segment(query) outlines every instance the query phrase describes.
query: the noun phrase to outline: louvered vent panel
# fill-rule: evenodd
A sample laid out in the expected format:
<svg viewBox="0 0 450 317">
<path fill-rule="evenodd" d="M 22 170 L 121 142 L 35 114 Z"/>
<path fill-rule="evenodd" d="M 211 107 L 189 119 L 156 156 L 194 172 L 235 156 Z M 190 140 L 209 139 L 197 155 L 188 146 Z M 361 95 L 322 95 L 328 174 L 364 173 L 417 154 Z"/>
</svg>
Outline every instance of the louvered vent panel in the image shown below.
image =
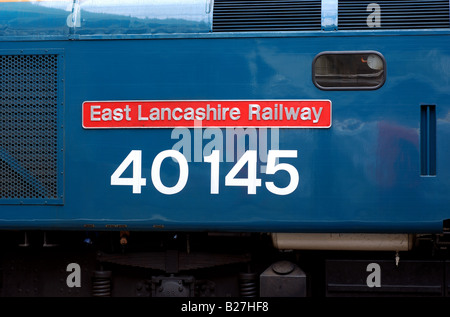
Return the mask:
<svg viewBox="0 0 450 317">
<path fill-rule="evenodd" d="M 244 0 L 214 0 L 213 23 L 213 32 L 255 32 L 320 30 L 321 28 L 321 0 L 312 1 L 292 0 L 281 1 L 271 0 L 260 1 Z"/>
<path fill-rule="evenodd" d="M 441 28 L 447 28 L 450 26 L 449 21 L 449 0 L 439 1 L 424 1 L 404 0 L 362 1 L 340 0 L 338 4 L 338 27 L 340 30 L 351 29 L 415 29 Z M 378 27 L 373 27 L 373 20 L 366 22 L 369 15 L 376 13 L 372 9 L 368 9 L 369 4 L 379 4 L 379 21 L 380 23 Z M 372 23 L 372 27 L 368 26 Z"/>
<path fill-rule="evenodd" d="M 59 177 L 58 168 L 58 161 L 61 154 L 58 148 L 58 92 L 59 88 L 58 67 L 58 56 L 53 54 L 41 55 L 0 55 L 0 202 L 35 203 L 52 203 L 47 200 L 59 200 L 58 181 Z"/>
</svg>

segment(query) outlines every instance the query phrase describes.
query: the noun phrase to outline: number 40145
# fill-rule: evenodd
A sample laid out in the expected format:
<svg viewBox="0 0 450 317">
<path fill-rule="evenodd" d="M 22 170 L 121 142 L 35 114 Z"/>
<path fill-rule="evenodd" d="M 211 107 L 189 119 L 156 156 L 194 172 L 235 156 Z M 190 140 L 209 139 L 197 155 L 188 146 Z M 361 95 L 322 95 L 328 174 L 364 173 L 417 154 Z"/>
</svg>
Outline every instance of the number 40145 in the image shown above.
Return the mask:
<svg viewBox="0 0 450 317">
<path fill-rule="evenodd" d="M 175 150 L 166 150 L 159 153 L 154 160 L 151 169 L 151 180 L 156 189 L 162 194 L 171 195 L 179 193 L 186 186 L 189 176 L 189 168 L 188 163 L 183 154 Z M 257 178 L 257 151 L 248 149 L 225 176 L 225 186 L 242 186 L 247 187 L 248 194 L 256 194 L 257 188 L 262 186 L 261 178 Z M 299 175 L 297 170 L 293 165 L 285 163 L 277 163 L 277 159 L 282 158 L 297 158 L 297 150 L 268 150 L 266 171 L 265 174 L 272 175 L 280 171 L 284 171 L 288 173 L 290 177 L 290 181 L 288 185 L 284 187 L 277 187 L 274 182 L 268 181 L 264 183 L 266 188 L 272 193 L 278 195 L 287 195 L 295 191 L 298 186 L 299 180 Z M 142 150 L 132 150 L 128 155 L 121 163 L 111 176 L 111 185 L 116 185 L 131 186 L 133 194 L 140 194 L 142 186 L 146 186 L 146 178 L 142 177 Z M 210 194 L 219 194 L 219 186 L 220 154 L 218 150 L 213 150 L 210 156 L 204 156 L 204 162 L 209 163 L 211 168 L 210 179 Z M 162 162 L 168 158 L 172 158 L 179 164 L 179 175 L 177 183 L 172 186 L 168 186 L 164 185 L 161 179 L 160 173 Z M 247 165 L 247 178 L 237 178 L 236 176 L 245 165 Z M 121 177 L 124 171 L 132 164 L 132 177 Z"/>
</svg>

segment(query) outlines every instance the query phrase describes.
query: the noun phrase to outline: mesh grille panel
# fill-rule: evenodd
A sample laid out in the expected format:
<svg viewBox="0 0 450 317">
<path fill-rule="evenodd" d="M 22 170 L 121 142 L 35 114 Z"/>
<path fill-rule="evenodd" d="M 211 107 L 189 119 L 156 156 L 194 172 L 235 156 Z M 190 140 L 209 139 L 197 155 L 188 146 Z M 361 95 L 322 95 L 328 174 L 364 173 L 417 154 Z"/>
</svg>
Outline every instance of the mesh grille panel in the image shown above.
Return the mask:
<svg viewBox="0 0 450 317">
<path fill-rule="evenodd" d="M 339 0 L 338 17 L 338 21 L 339 29 L 365 29 L 370 28 L 366 20 L 373 10 L 367 7 L 373 3 L 378 5 L 380 9 L 379 15 L 380 19 L 379 29 L 417 29 L 440 28 L 447 28 L 450 26 L 449 19 L 449 0 L 431 0 L 426 1 L 422 0 L 377 0 L 379 1 L 363 0 L 358 1 L 350 0 Z"/>
<path fill-rule="evenodd" d="M 238 0 L 214 0 L 213 23 L 213 32 L 240 32 L 283 31 L 321 30 L 321 2 L 318 0 L 312 0 L 308 1 L 302 0 L 266 0 L 260 1 Z"/>
<path fill-rule="evenodd" d="M 58 92 L 58 55 L 0 55 L 0 199 L 58 199 L 58 151 L 57 132 L 58 122 L 57 118 Z"/>
</svg>

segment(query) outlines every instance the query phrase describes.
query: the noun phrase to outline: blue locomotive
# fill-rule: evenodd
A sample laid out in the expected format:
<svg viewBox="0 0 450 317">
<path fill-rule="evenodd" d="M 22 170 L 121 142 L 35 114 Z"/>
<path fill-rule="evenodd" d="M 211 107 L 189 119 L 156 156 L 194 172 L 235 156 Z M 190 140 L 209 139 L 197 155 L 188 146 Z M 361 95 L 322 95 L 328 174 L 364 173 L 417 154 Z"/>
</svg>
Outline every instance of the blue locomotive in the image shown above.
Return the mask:
<svg viewBox="0 0 450 317">
<path fill-rule="evenodd" d="M 274 297 L 331 296 L 449 295 L 448 222 L 450 215 L 450 150 L 450 30 L 448 1 L 246 0 L 110 0 L 10 1 L 0 1 L 0 226 L 4 247 L 0 261 L 0 294 L 4 296 L 127 296 L 160 297 L 241 296 Z"/>
</svg>

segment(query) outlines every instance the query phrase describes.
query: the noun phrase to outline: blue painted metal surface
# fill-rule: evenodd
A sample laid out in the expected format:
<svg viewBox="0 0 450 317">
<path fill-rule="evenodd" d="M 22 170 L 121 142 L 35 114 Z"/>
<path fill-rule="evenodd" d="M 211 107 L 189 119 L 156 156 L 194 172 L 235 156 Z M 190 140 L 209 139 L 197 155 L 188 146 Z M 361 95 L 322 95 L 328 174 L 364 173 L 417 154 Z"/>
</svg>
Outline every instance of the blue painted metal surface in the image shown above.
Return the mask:
<svg viewBox="0 0 450 317">
<path fill-rule="evenodd" d="M 64 136 L 64 203 L 59 206 L 37 205 L 0 205 L 0 228 L 15 228 L 165 230 L 199 230 L 313 232 L 438 232 L 442 230 L 442 220 L 450 218 L 450 174 L 448 141 L 450 137 L 450 66 L 449 33 L 446 29 L 437 31 L 321 32 L 222 34 L 161 35 L 156 37 L 98 39 L 67 41 L 39 41 L 38 34 L 30 41 L 7 38 L 0 42 L 1 49 L 28 50 L 55 48 L 64 51 L 65 97 L 63 112 Z M 173 195 L 164 195 L 157 191 L 151 181 L 151 169 L 154 158 L 162 151 L 172 149 L 180 139 L 173 137 L 173 129 L 83 129 L 81 108 L 84 101 L 99 100 L 222 100 L 227 99 L 247 100 L 330 99 L 333 105 L 332 126 L 327 129 L 283 129 L 268 131 L 268 136 L 279 136 L 279 150 L 297 150 L 298 158 L 281 160 L 294 166 L 299 174 L 298 188 L 291 194 L 284 196 L 271 194 L 263 185 L 270 180 L 284 185 L 290 178 L 282 173 L 272 176 L 257 172 L 263 183 L 255 195 L 249 195 L 245 187 L 224 186 L 225 177 L 236 162 L 222 162 L 219 176 L 220 194 L 210 195 L 210 163 L 189 161 L 189 178 L 182 191 Z M 372 91 L 321 91 L 311 81 L 311 64 L 317 53 L 329 51 L 378 51 L 386 58 L 387 80 L 380 89 Z M 425 104 L 436 105 L 436 176 L 422 176 L 420 169 L 420 147 L 419 136 L 421 107 Z M 111 176 L 131 150 L 142 150 L 142 175 L 147 181 L 140 194 L 133 194 L 130 186 L 111 186 Z M 176 183 L 180 169 L 175 162 L 166 161 L 161 167 L 161 178 L 167 185 Z M 211 141 L 206 134 L 208 129 L 190 129 L 193 154 L 200 139 L 201 150 Z"/>
<path fill-rule="evenodd" d="M 94 35 L 104 37 L 115 35 L 136 35 L 162 33 L 195 33 L 210 32 L 212 27 L 212 0 L 206 0 L 167 1 L 157 0 L 146 1 L 140 0 L 111 1 L 107 0 L 83 1 L 62 0 L 60 1 L 44 1 L 4 2 L 0 3 L 0 32 L 2 38 L 32 37 L 36 39 L 48 38 L 55 39 L 72 39 L 84 35 Z"/>
</svg>

